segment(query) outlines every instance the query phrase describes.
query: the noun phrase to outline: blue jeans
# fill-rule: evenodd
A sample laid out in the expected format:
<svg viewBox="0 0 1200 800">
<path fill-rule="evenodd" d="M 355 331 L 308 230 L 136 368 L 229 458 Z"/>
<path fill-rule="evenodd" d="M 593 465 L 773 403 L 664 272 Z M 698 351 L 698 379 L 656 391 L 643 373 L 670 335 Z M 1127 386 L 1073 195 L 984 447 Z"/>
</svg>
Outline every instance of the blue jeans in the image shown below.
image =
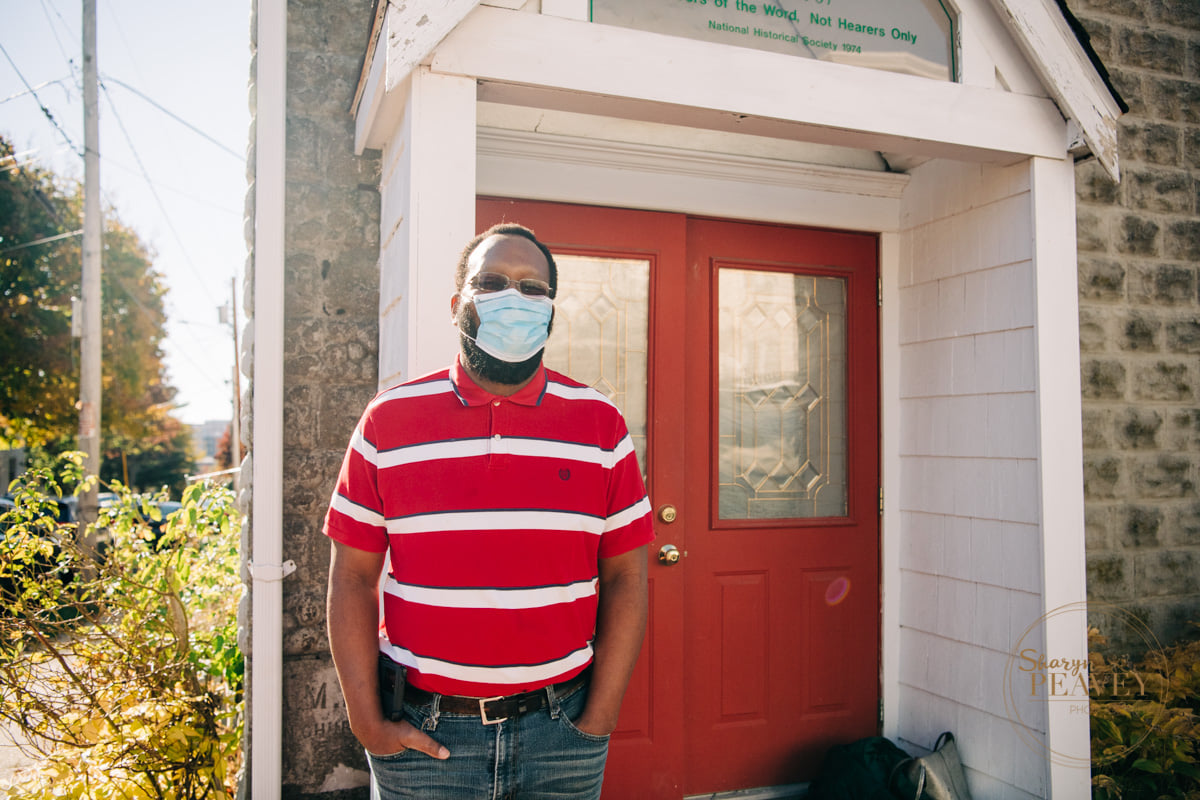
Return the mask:
<svg viewBox="0 0 1200 800">
<path fill-rule="evenodd" d="M 549 707 L 485 727 L 478 714 L 470 716 L 439 712 L 437 696 L 430 705 L 404 704 L 405 719 L 447 747 L 452 755 L 443 762 L 411 749 L 392 755 L 367 755 L 380 800 L 597 800 L 600 795 L 609 737 L 583 733 L 571 723 L 583 713 L 587 692 L 586 684 L 558 698 L 550 688 Z"/>
</svg>

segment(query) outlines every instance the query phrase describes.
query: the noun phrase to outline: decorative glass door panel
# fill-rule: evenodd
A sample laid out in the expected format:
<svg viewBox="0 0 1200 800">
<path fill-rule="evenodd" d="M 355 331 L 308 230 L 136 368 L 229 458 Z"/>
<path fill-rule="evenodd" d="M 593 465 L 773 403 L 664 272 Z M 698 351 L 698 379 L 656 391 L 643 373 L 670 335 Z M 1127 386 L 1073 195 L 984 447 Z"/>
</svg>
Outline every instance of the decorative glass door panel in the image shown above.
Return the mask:
<svg viewBox="0 0 1200 800">
<path fill-rule="evenodd" d="M 718 443 L 719 518 L 724 519 L 761 519 L 839 517 L 846 515 L 846 287 L 844 278 L 725 267 L 718 271 L 719 424 Z"/>
<path fill-rule="evenodd" d="M 554 253 L 559 275 L 552 332 L 546 347 L 544 359 L 547 366 L 598 390 L 615 403 L 624 415 L 642 470 L 646 468 L 648 317 L 650 261 L 646 260 L 609 258 Z"/>
<path fill-rule="evenodd" d="M 679 515 L 686 526 L 685 587 L 686 736 L 684 796 L 760 787 L 780 787 L 778 796 L 794 796 L 799 782 L 811 779 L 829 746 L 878 733 L 878 482 L 877 239 L 871 235 L 708 219 L 688 219 L 688 344 L 712 343 L 684 350 L 686 390 L 685 501 Z"/>
</svg>

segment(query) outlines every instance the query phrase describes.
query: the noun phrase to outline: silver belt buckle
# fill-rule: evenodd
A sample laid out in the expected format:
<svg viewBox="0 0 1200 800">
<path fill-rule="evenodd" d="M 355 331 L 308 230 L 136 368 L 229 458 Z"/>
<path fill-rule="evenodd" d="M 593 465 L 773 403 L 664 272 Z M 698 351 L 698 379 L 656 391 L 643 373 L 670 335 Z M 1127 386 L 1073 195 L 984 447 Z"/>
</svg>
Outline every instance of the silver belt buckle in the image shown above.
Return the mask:
<svg viewBox="0 0 1200 800">
<path fill-rule="evenodd" d="M 496 719 L 490 719 L 485 708 L 485 704 L 492 701 L 503 699 L 503 696 L 493 696 L 495 697 L 479 698 L 479 709 L 483 725 L 495 725 L 507 721 L 508 717 Z"/>
</svg>

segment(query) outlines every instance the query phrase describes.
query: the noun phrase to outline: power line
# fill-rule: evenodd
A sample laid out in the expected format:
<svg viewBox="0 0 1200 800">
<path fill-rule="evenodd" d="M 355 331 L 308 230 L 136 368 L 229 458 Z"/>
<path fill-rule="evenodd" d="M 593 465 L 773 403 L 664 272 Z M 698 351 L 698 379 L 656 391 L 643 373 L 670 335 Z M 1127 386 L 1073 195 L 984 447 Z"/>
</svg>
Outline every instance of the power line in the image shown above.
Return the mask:
<svg viewBox="0 0 1200 800">
<path fill-rule="evenodd" d="M 121 131 L 134 158 L 162 214 L 168 228 L 174 237 L 193 273 L 210 302 L 216 304 L 196 266 L 192 260 L 188 249 L 175 227 L 135 146 L 103 82 L 100 85 Z"/>
<path fill-rule="evenodd" d="M 59 11 L 56 5 L 50 0 L 42 0 L 43 6 L 44 9 L 48 7 L 54 11 L 55 16 L 57 16 L 65 29 L 70 36 L 78 38 L 79 34 L 71 26 Z"/>
<path fill-rule="evenodd" d="M 72 59 L 68 56 L 55 28 L 54 21 L 50 16 L 50 12 L 46 0 L 42 0 L 41 5 L 49 23 L 50 29 L 53 36 L 64 59 L 67 63 L 69 70 L 74 77 L 77 71 L 76 66 Z M 66 23 L 55 8 L 55 13 L 66 27 Z"/>
<path fill-rule="evenodd" d="M 19 250 L 80 235 L 84 232 L 81 228 L 77 230 L 39 239 L 37 240 L 14 246 L 0 251 L 0 255 L 2 255 Z"/>
<path fill-rule="evenodd" d="M 33 93 L 48 86 L 62 83 L 70 79 L 70 76 L 67 77 L 46 81 L 35 87 L 18 92 L 6 98 L 0 99 L 0 103 L 5 103 L 10 101 Z"/>
<path fill-rule="evenodd" d="M 211 365 L 202 365 L 195 360 L 183 345 L 178 338 L 173 338 L 172 342 L 174 351 L 192 364 L 195 369 L 195 374 L 202 376 L 211 387 L 218 388 L 224 388 L 225 379 L 213 376 L 208 370 Z M 199 339 L 193 337 L 189 342 L 200 348 L 206 353 L 211 353 L 213 349 L 205 347 Z M 174 319 L 173 324 L 196 324 Z M 221 340 L 225 340 L 223 334 Z"/>
<path fill-rule="evenodd" d="M 110 273 L 109 278 L 134 304 L 134 308 L 152 322 L 154 321 L 154 315 L 128 287 L 121 277 Z M 176 347 L 177 351 L 196 368 L 197 372 L 201 375 L 215 388 L 224 389 L 224 382 L 220 379 L 214 378 L 182 348 Z M 160 359 L 160 364 L 164 370 L 160 377 L 164 379 L 164 383 L 169 380 L 166 367 L 165 360 Z M 166 339 L 167 332 L 165 325 L 161 329 Z M 172 388 L 179 392 L 179 388 L 167 383 Z M 162 313 L 165 321 L 166 312 L 163 308 Z M 201 344 L 197 340 L 196 345 Z"/>
<path fill-rule="evenodd" d="M 133 70 L 142 85 L 146 85 L 145 75 L 142 69 L 125 33 L 124 28 L 117 14 L 114 2 L 105 3 L 105 8 L 112 21 L 114 27 L 118 34 L 133 68 Z"/>
<path fill-rule="evenodd" d="M 18 76 L 22 83 L 38 104 L 42 112 L 63 137 L 72 150 L 82 157 L 83 153 L 74 143 L 49 110 L 42 102 L 34 89 L 30 85 L 5 48 L 0 42 L 0 52 L 2 52 Z"/>
<path fill-rule="evenodd" d="M 35 149 L 19 152 L 15 152 L 7 156 L 0 157 L 0 171 L 7 172 L 16 172 L 32 164 L 36 164 L 39 158 Z"/>
<path fill-rule="evenodd" d="M 128 287 L 120 276 L 110 273 L 109 277 L 125 294 L 135 305 L 136 309 L 152 322 L 154 322 L 154 315 Z M 215 378 L 184 349 L 176 342 L 176 350 L 180 354 L 195 367 L 197 373 L 203 376 L 210 385 L 216 388 L 223 389 L 224 383 L 223 379 Z M 164 320 L 162 330 L 164 339 L 170 338 L 165 323 L 169 316 L 165 305 L 160 311 Z M 203 346 L 199 340 L 193 338 L 192 342 L 198 346 Z M 164 361 L 160 361 L 165 371 L 167 366 Z M 178 392 L 178 387 L 172 386 Z M 177 318 L 176 325 L 180 322 Z"/>
<path fill-rule="evenodd" d="M 238 209 L 224 206 L 179 188 L 154 180 L 154 185 L 199 204 L 207 206 L 211 209 L 235 216 L 243 213 Z M 128 173 L 138 172 L 137 170 L 113 159 L 111 155 L 103 157 L 106 165 Z"/>
<path fill-rule="evenodd" d="M 245 157 L 199 128 L 166 108 L 152 98 L 127 83 L 108 75 L 102 75 L 101 80 L 119 85 L 138 96 L 157 109 L 232 156 L 240 162 L 244 162 Z M 69 29 L 67 22 L 51 3 L 48 7 L 47 0 L 41 0 L 42 7 L 47 16 L 54 37 L 73 77 L 77 76 L 78 66 L 66 55 L 50 15 L 49 8 L 53 8 L 54 12 L 65 28 Z M 138 64 L 133 50 L 130 46 L 122 25 L 112 5 L 106 4 L 106 9 L 109 13 L 135 70 L 141 77 L 141 70 Z"/>
<path fill-rule="evenodd" d="M 118 79 L 106 75 L 102 77 L 104 82 L 111 82 L 122 87 L 138 96 L 162 112 L 219 148 L 228 153 L 240 162 L 244 162 L 245 157 L 219 141 L 199 128 L 170 111 L 153 99 L 140 91 Z"/>
<path fill-rule="evenodd" d="M 211 333 L 223 329 L 224 323 L 219 322 L 205 322 L 197 320 L 184 319 L 175 316 L 172 320 L 173 324 L 193 327 L 201 329 L 207 333 Z"/>
</svg>

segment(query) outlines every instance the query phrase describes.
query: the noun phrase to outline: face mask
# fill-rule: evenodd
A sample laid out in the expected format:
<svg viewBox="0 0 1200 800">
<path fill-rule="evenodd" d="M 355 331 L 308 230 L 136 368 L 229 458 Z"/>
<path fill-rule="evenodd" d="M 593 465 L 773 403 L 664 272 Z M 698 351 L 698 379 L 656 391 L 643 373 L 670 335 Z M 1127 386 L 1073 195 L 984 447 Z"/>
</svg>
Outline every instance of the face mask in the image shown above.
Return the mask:
<svg viewBox="0 0 1200 800">
<path fill-rule="evenodd" d="M 479 326 L 475 337 L 471 337 L 482 350 L 492 356 L 505 362 L 514 363 L 526 360 L 543 348 L 548 336 L 553 303 L 548 297 L 531 297 L 523 295 L 516 289 L 508 289 L 498 292 L 475 294 L 472 298 L 479 321 Z"/>
</svg>

